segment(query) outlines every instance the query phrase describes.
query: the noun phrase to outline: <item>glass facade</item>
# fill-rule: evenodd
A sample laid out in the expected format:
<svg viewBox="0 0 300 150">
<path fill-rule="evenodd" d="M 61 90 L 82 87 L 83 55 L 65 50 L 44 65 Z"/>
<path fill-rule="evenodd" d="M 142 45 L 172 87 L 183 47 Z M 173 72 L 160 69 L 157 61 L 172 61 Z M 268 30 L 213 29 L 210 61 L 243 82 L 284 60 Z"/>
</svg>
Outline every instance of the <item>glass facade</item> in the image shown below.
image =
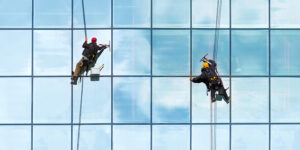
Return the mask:
<svg viewBox="0 0 300 150">
<path fill-rule="evenodd" d="M 91 82 L 88 77 L 84 77 L 84 89 L 81 126 L 80 149 L 94 150 L 210 150 L 210 98 L 206 94 L 205 84 L 194 84 L 189 81 L 189 77 L 199 75 L 201 66 L 200 58 L 206 54 L 211 58 L 214 45 L 215 23 L 217 0 L 84 0 L 88 37 L 98 37 L 98 43 L 107 44 L 111 41 L 111 51 L 105 50 L 95 66 L 105 65 L 99 82 Z M 298 150 L 300 146 L 300 97 L 297 93 L 300 89 L 300 53 L 299 49 L 300 31 L 298 0 L 223 0 L 222 5 L 217 60 L 219 71 L 225 86 L 232 97 L 231 103 L 217 102 L 217 118 L 215 122 L 217 150 Z M 0 0 L 0 141 L 0 150 L 75 150 L 77 145 L 81 84 L 73 87 L 70 83 L 71 74 L 81 57 L 84 35 L 82 5 L 81 0 L 20 0 L 16 2 L 9 0 Z"/>
</svg>

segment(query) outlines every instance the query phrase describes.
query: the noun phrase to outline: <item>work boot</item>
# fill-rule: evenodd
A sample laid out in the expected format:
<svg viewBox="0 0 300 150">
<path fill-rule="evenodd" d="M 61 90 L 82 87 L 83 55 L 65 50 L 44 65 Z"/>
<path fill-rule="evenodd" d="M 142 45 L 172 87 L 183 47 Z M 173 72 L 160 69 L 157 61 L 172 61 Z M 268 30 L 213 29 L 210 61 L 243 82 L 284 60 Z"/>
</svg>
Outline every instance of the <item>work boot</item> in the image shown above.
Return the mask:
<svg viewBox="0 0 300 150">
<path fill-rule="evenodd" d="M 73 76 L 71 80 L 71 84 L 73 85 L 77 85 L 77 79 L 78 77 Z"/>
<path fill-rule="evenodd" d="M 225 101 L 228 105 L 231 101 L 231 97 L 228 97 L 229 98 Z"/>
<path fill-rule="evenodd" d="M 216 98 L 215 97 L 211 99 L 211 101 L 212 103 L 216 102 Z"/>
</svg>

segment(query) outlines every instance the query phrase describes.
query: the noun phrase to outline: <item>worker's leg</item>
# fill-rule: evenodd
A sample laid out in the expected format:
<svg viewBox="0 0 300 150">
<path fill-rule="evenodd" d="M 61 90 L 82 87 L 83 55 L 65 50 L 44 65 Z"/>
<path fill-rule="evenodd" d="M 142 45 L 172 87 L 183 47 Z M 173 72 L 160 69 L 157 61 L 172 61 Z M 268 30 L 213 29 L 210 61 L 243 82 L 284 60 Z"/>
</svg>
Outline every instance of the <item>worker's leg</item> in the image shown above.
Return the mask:
<svg viewBox="0 0 300 150">
<path fill-rule="evenodd" d="M 211 102 L 215 102 L 216 100 L 216 99 L 215 95 L 216 91 L 214 87 L 212 87 L 211 90 Z"/>
<path fill-rule="evenodd" d="M 222 84 L 219 88 L 218 93 L 219 91 L 219 95 L 223 96 L 226 103 L 229 103 L 230 102 L 230 98 L 228 96 L 228 94 L 227 94 L 225 89 L 223 85 Z"/>
<path fill-rule="evenodd" d="M 83 61 L 83 57 L 77 64 L 75 70 L 75 71 L 72 78 L 72 84 L 75 84 L 76 86 L 78 78 L 80 74 L 83 64 L 82 59 Z"/>
</svg>

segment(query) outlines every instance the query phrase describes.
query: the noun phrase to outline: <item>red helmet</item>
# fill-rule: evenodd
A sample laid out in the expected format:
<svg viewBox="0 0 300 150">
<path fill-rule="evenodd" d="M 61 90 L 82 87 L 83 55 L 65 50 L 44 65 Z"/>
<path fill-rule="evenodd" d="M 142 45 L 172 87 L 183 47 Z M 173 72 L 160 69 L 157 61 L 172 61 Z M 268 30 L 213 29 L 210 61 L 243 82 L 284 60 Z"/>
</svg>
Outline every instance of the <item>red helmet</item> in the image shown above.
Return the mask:
<svg viewBox="0 0 300 150">
<path fill-rule="evenodd" d="M 97 38 L 95 37 L 94 36 L 91 40 L 92 43 L 96 43 L 97 42 Z"/>
</svg>

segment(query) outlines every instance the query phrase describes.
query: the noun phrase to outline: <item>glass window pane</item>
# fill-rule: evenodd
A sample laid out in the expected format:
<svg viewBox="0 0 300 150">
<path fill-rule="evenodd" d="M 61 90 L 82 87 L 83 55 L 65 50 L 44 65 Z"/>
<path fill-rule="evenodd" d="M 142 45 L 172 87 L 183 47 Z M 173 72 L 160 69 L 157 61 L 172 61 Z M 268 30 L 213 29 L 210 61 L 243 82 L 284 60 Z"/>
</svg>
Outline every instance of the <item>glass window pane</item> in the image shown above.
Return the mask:
<svg viewBox="0 0 300 150">
<path fill-rule="evenodd" d="M 84 123 L 110 123 L 111 121 L 111 78 L 109 77 L 100 77 L 100 81 L 90 81 L 90 80 L 89 76 L 88 78 L 84 78 L 84 88 L 83 92 L 82 111 L 81 122 Z M 77 86 L 73 86 L 73 122 L 78 123 L 79 121 L 80 97 L 81 99 L 81 81 L 80 83 L 79 81 Z"/>
<path fill-rule="evenodd" d="M 34 122 L 39 123 L 69 123 L 71 119 L 71 91 L 70 78 L 35 78 L 34 81 L 34 107 Z"/>
<path fill-rule="evenodd" d="M 66 28 L 70 28 L 71 26 L 71 17 L 72 13 L 71 8 L 71 1 L 69 0 L 50 0 L 52 1 L 46 0 L 34 0 L 34 25 L 35 27 L 44 28 L 53 28 L 57 27 Z"/>
<path fill-rule="evenodd" d="M 268 150 L 269 146 L 269 126 L 267 125 L 233 125 L 232 128 L 232 150 Z"/>
<path fill-rule="evenodd" d="M 209 125 L 193 125 L 192 130 L 193 134 L 192 135 L 192 149 L 195 150 L 211 150 L 211 144 L 210 146 L 211 138 L 211 129 Z M 229 126 L 225 125 L 217 125 L 216 127 L 215 125 L 216 141 L 216 150 L 229 150 L 229 142 L 230 144 L 229 137 Z M 213 126 L 212 126 L 213 128 L 215 127 Z"/>
<path fill-rule="evenodd" d="M 190 65 L 190 31 L 186 30 L 157 30 L 153 31 L 153 74 L 156 75 L 189 75 Z"/>
<path fill-rule="evenodd" d="M 1 126 L 0 129 L 0 149 L 3 150 L 31 150 L 31 126 Z"/>
<path fill-rule="evenodd" d="M 148 30 L 115 30 L 114 33 L 114 60 L 114 74 L 121 75 L 149 75 L 150 73 L 150 63 L 151 53 L 150 46 L 151 48 L 150 37 L 150 31 Z"/>
<path fill-rule="evenodd" d="M 122 125 L 118 126 L 114 126 L 114 143 L 114 147 L 113 145 L 114 150 L 150 150 L 150 126 L 135 125 L 125 126 Z"/>
<path fill-rule="evenodd" d="M 188 0 L 153 0 L 153 27 L 164 27 L 179 28 L 190 27 L 190 1 Z"/>
<path fill-rule="evenodd" d="M 296 28 L 300 27 L 300 16 L 298 15 L 296 15 L 300 13 L 299 5 L 299 1 L 297 0 L 272 0 L 271 3 L 271 27 L 292 28 Z"/>
<path fill-rule="evenodd" d="M 89 125 L 91 126 L 85 125 L 81 125 L 80 130 L 80 138 L 79 149 L 82 150 L 111 150 L 111 127 L 106 125 Z M 75 150 L 77 147 L 77 140 L 78 130 L 78 126 L 74 126 L 73 133 L 73 149 Z"/>
<path fill-rule="evenodd" d="M 34 126 L 33 131 L 33 149 L 36 150 L 66 150 L 71 149 L 71 130 L 70 126 L 57 126 L 51 125 L 53 126 Z"/>
<path fill-rule="evenodd" d="M 129 123 L 145 123 L 150 121 L 150 78 L 138 77 L 125 78 L 121 77 L 122 78 L 114 78 L 114 113 L 114 122 Z"/>
<path fill-rule="evenodd" d="M 73 41 L 73 71 L 74 71 L 78 62 L 82 57 L 82 53 L 84 49 L 82 47 L 83 42 L 84 44 L 85 38 L 84 31 L 82 30 L 76 30 L 75 32 L 74 30 Z M 97 39 L 97 44 L 109 44 L 109 42 L 111 39 L 111 31 L 109 30 L 88 30 L 87 33 L 89 42 L 92 42 L 90 41 L 92 37 L 96 37 Z M 111 73 L 111 53 L 109 50 L 109 48 L 107 48 L 101 55 L 98 59 L 96 65 L 94 66 L 98 67 L 104 64 L 104 67 L 102 71 L 101 70 L 101 75 L 110 75 Z"/>
<path fill-rule="evenodd" d="M 0 10 L 0 27 L 6 28 L 23 27 L 23 28 L 28 27 L 26 28 L 30 27 L 31 29 L 32 15 L 32 0 L 18 0 L 18 2 L 7 0 L 3 0 L 1 1 Z"/>
<path fill-rule="evenodd" d="M 190 103 L 190 83 L 189 78 L 153 78 L 153 122 L 158 123 L 189 123 L 190 107 L 189 109 Z"/>
<path fill-rule="evenodd" d="M 92 28 L 109 27 L 111 26 L 111 0 L 85 0 L 84 3 L 85 9 L 84 7 L 85 11 L 86 24 L 88 28 Z M 82 5 L 82 0 L 73 0 L 74 2 L 74 14 L 73 19 L 74 27 L 77 28 L 83 28 L 84 26 L 83 18 Z"/>
<path fill-rule="evenodd" d="M 176 125 L 160 125 L 162 126 L 155 125 L 157 126 L 153 126 L 153 150 L 186 150 L 190 149 L 190 126 Z"/>
<path fill-rule="evenodd" d="M 286 150 L 298 150 L 300 146 L 300 142 L 299 144 L 300 138 L 300 126 L 298 125 L 272 125 L 271 132 L 271 149 L 274 150 L 281 150 L 285 149 Z"/>
<path fill-rule="evenodd" d="M 213 59 L 214 43 L 215 30 L 193 30 L 193 75 L 199 75 L 201 72 L 202 64 L 200 60 L 204 55 L 209 54 L 207 58 Z M 227 30 L 220 30 L 219 33 L 218 49 L 217 52 L 216 61 L 218 65 L 218 72 L 222 75 L 229 75 L 229 56 L 229 31 Z"/>
<path fill-rule="evenodd" d="M 299 43 L 300 35 L 300 31 L 296 30 L 273 30 L 271 33 L 271 62 L 271 71 L 272 75 L 300 75 L 300 59 L 299 61 L 300 53 L 299 49 L 300 45 Z"/>
<path fill-rule="evenodd" d="M 31 121 L 31 79 L 29 78 L 0 78 L 0 105 L 1 103 L 0 108 L 1 112 L 0 117 L 0 122 L 3 123 L 30 123 Z"/>
<path fill-rule="evenodd" d="M 193 102 L 192 109 L 192 119 L 193 123 L 210 123 L 210 105 L 211 101 L 210 97 L 210 93 L 211 92 L 207 93 L 207 89 L 204 83 L 196 84 L 198 83 L 193 83 L 192 86 L 192 104 Z M 217 107 L 216 121 L 217 123 L 224 122 L 228 123 L 229 121 L 229 106 L 231 106 L 222 100 L 220 103 L 218 100 L 217 104 L 216 109 Z M 229 78 L 222 78 L 222 79 L 225 89 L 229 87 Z M 228 96 L 230 93 L 229 89 L 227 90 Z M 214 109 L 215 105 L 213 105 Z"/>
<path fill-rule="evenodd" d="M 192 17 L 193 27 L 196 28 L 215 28 L 216 26 L 217 3 L 219 1 L 217 0 L 192 0 Z M 223 28 L 228 28 L 229 26 L 229 0 L 222 0 L 221 15 L 220 27 Z"/>
<path fill-rule="evenodd" d="M 0 42 L 1 48 L 0 63 L 0 74 L 3 75 L 30 75 L 31 73 L 31 37 L 31 31 L 11 30 L 1 30 L 0 33 Z"/>
<path fill-rule="evenodd" d="M 299 101 L 300 97 L 299 92 L 300 78 L 272 78 L 271 81 L 271 116 L 272 122 L 300 122 L 300 117 L 299 119 L 300 114 L 299 109 L 300 111 L 300 103 Z"/>
<path fill-rule="evenodd" d="M 235 75 L 268 75 L 268 31 L 264 30 L 255 30 L 257 31 L 251 30 L 240 30 L 236 31 L 232 31 L 232 74 Z"/>
<path fill-rule="evenodd" d="M 232 121 L 235 122 L 268 122 L 269 118 L 269 114 L 268 110 L 269 106 L 269 98 L 268 94 L 269 94 L 268 78 L 233 78 L 232 81 Z"/>
<path fill-rule="evenodd" d="M 150 27 L 150 20 L 151 16 L 150 12 L 151 12 L 150 8 L 150 4 L 151 4 L 150 0 L 114 0 L 114 13 L 113 11 L 114 17 L 114 27 Z"/>
<path fill-rule="evenodd" d="M 270 0 L 232 0 L 232 27 L 243 28 L 267 28 L 268 26 L 268 6 L 269 8 L 268 1 Z"/>
<path fill-rule="evenodd" d="M 37 75 L 70 75 L 71 73 L 71 32 L 69 31 L 49 30 L 45 31 L 39 30 L 38 31 L 34 31 L 34 74 Z"/>
</svg>

